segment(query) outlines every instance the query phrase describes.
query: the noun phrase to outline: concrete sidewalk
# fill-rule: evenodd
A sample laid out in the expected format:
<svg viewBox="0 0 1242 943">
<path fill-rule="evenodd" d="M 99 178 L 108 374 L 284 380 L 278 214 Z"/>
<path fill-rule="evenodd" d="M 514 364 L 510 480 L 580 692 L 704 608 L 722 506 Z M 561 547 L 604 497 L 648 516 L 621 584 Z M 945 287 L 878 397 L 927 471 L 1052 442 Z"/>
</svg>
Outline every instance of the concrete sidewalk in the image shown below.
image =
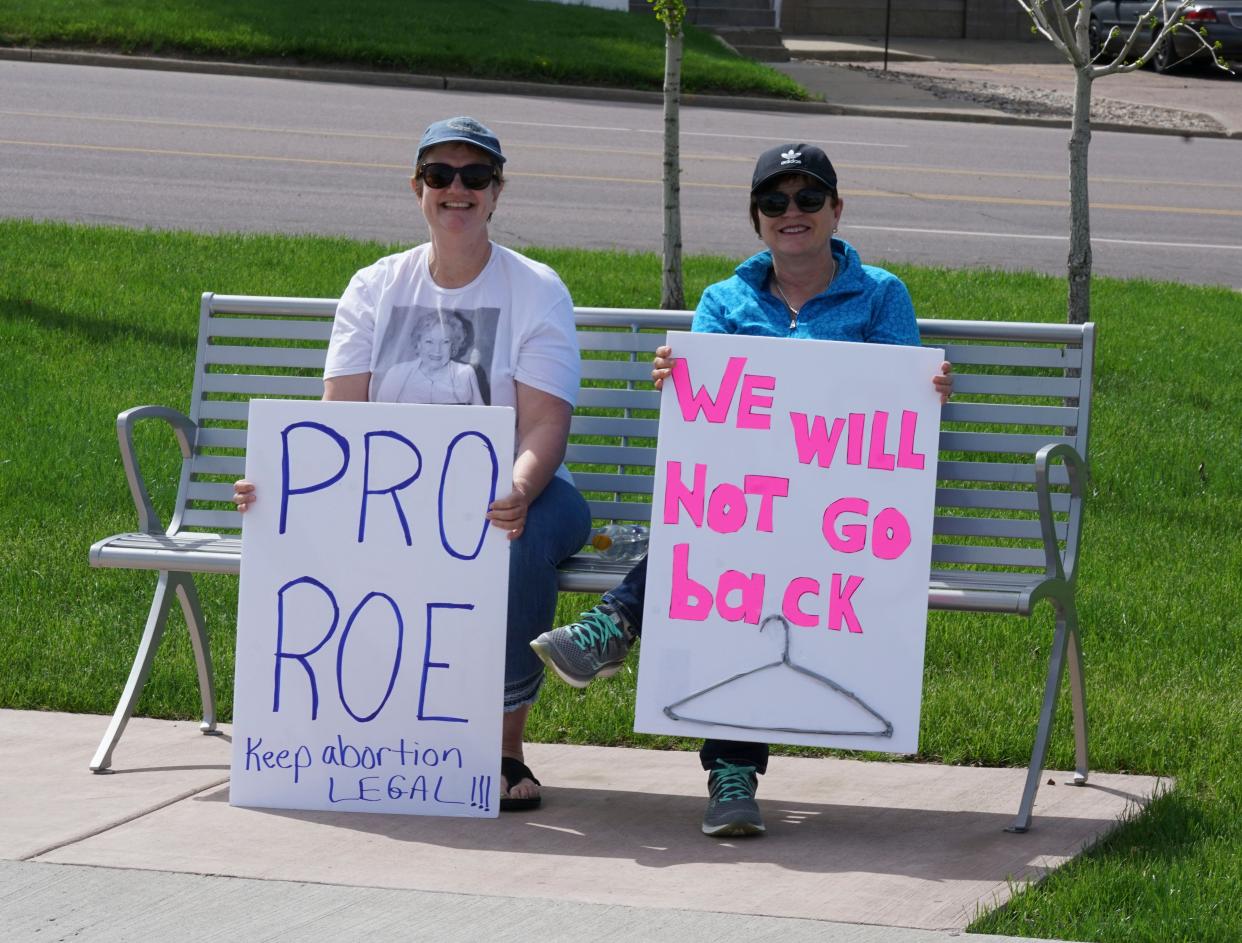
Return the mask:
<svg viewBox="0 0 1242 943">
<path fill-rule="evenodd" d="M 134 719 L 118 749 L 114 775 L 92 775 L 86 766 L 106 717 L 0 710 L 0 938 L 5 940 L 174 938 L 333 939 L 380 934 L 463 941 L 497 933 L 520 940 L 838 940 L 853 943 L 937 943 L 958 934 L 978 914 L 1089 846 L 1162 787 L 1151 777 L 1096 775 L 1085 789 L 1060 785 L 1066 777 L 1053 772 L 1039 793 L 1032 830 L 1020 836 L 1002 831 L 1015 810 L 1025 771 L 780 757 L 760 787 L 769 834 L 754 840 L 712 841 L 698 833 L 705 786 L 695 758 L 681 753 L 532 744 L 527 758 L 546 783 L 544 808 L 491 820 L 242 809 L 228 805 L 229 737 L 202 737 L 195 724 Z"/>
<path fill-rule="evenodd" d="M 889 43 L 888 76 L 883 73 L 884 42 L 880 38 L 789 36 L 784 39 L 793 61 L 770 64 L 828 102 L 854 113 L 1010 123 L 1049 123 L 1059 119 L 1024 116 L 1021 109 L 980 102 L 991 90 L 1016 105 L 1022 92 L 1072 101 L 1075 71 L 1048 41 L 1017 42 L 902 38 Z M 1242 72 L 1235 63 L 1235 75 L 1207 67 L 1192 67 L 1164 76 L 1145 70 L 1107 76 L 1093 82 L 1093 102 L 1126 112 L 1129 120 L 1141 122 L 1137 130 L 1170 133 L 1194 132 L 1195 121 L 1177 120 L 1179 114 L 1200 115 L 1230 136 L 1242 136 Z M 1119 130 L 1112 121 L 1095 119 L 1095 128 Z M 893 81 L 894 77 L 924 82 Z"/>
</svg>

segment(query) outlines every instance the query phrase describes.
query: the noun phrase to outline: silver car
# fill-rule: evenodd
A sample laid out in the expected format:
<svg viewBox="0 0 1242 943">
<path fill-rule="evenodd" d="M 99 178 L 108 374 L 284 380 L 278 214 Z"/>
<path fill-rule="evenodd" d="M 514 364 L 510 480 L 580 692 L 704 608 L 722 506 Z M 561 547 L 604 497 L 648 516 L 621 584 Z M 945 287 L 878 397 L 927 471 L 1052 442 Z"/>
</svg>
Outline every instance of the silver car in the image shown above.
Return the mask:
<svg viewBox="0 0 1242 943">
<path fill-rule="evenodd" d="M 1216 54 L 1228 61 L 1242 60 L 1242 0 L 1196 0 L 1181 13 L 1182 26 L 1165 39 L 1149 61 L 1156 72 L 1165 73 L 1186 64 L 1209 62 L 1211 55 L 1195 34 L 1199 34 Z M 1110 52 L 1119 50 L 1140 18 L 1151 11 L 1158 22 L 1143 26 L 1133 51 L 1136 57 L 1149 47 L 1160 29 L 1160 6 L 1152 12 L 1153 0 L 1105 0 L 1092 4 L 1090 24 L 1091 45 L 1093 54 L 1099 51 L 1115 26 L 1119 30 L 1108 44 Z M 1177 6 L 1176 0 L 1169 0 L 1168 9 L 1172 12 Z"/>
</svg>

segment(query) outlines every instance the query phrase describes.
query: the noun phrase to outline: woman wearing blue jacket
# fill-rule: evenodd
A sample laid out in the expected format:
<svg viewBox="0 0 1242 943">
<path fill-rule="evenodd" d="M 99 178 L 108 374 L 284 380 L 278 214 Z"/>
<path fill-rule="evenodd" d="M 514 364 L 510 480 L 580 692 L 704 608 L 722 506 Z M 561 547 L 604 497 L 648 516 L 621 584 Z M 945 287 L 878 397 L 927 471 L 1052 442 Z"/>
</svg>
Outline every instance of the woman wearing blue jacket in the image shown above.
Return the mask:
<svg viewBox="0 0 1242 943">
<path fill-rule="evenodd" d="M 760 154 L 753 174 L 749 210 L 753 227 L 767 248 L 740 264 L 730 278 L 707 287 L 696 309 L 691 330 L 700 332 L 911 345 L 920 343 L 911 297 L 900 279 L 881 268 L 863 264 L 854 248 L 836 236 L 844 205 L 837 191 L 837 175 L 827 155 L 817 146 L 799 143 L 775 146 Z M 543 661 L 571 686 L 584 687 L 595 678 L 615 675 L 641 628 L 646 576 L 645 556 L 620 584 L 575 623 L 543 634 L 530 644 Z M 768 744 L 708 739 L 699 754 L 708 776 L 709 801 L 701 828 L 706 835 L 725 837 L 762 834 L 764 827 L 755 796 L 759 774 L 766 772 Z M 658 349 L 651 374 L 658 389 L 668 377 L 673 360 L 670 347 Z M 933 381 L 943 403 L 952 391 L 951 369 L 947 361 Z"/>
</svg>

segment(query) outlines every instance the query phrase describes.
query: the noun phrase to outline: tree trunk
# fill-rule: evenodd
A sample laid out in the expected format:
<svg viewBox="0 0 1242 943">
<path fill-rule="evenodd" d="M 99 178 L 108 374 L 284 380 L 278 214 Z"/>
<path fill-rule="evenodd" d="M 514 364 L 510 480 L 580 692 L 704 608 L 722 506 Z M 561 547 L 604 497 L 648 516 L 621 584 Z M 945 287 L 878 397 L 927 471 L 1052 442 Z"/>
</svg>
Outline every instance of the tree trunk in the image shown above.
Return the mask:
<svg viewBox="0 0 1242 943">
<path fill-rule="evenodd" d="M 668 31 L 666 35 L 666 55 L 664 89 L 664 159 L 663 172 L 664 222 L 663 269 L 661 299 L 661 307 L 665 309 L 684 309 L 685 305 L 682 275 L 682 250 L 680 202 L 679 128 L 680 78 L 682 51 L 682 34 L 679 28 L 676 32 Z"/>
<path fill-rule="evenodd" d="M 1070 233 L 1068 264 L 1068 322 L 1079 324 L 1089 320 L 1092 259 L 1090 236 L 1090 213 L 1088 191 L 1088 153 L 1091 134 L 1090 117 L 1092 78 L 1089 65 L 1076 68 L 1076 75 L 1072 127 L 1069 145 Z"/>
</svg>

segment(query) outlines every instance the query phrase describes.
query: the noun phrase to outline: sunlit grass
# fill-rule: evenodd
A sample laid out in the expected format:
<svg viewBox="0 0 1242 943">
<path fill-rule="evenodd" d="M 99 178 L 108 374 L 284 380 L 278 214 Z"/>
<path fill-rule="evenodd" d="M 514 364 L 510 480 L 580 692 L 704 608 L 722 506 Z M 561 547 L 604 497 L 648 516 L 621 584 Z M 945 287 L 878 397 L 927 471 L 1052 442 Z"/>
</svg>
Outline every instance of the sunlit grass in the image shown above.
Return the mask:
<svg viewBox="0 0 1242 943">
<path fill-rule="evenodd" d="M 7 0 L 0 8 L 0 45 L 73 46 L 132 53 L 181 54 L 238 61 L 343 65 L 425 74 L 608 86 L 657 90 L 662 87 L 664 64 L 664 28 L 651 16 L 532 0 L 310 0 L 179 0 Z M 793 80 L 767 66 L 738 56 L 705 32 L 689 26 L 685 35 L 682 89 L 689 92 L 726 92 L 802 99 L 808 96 Z"/>
</svg>

